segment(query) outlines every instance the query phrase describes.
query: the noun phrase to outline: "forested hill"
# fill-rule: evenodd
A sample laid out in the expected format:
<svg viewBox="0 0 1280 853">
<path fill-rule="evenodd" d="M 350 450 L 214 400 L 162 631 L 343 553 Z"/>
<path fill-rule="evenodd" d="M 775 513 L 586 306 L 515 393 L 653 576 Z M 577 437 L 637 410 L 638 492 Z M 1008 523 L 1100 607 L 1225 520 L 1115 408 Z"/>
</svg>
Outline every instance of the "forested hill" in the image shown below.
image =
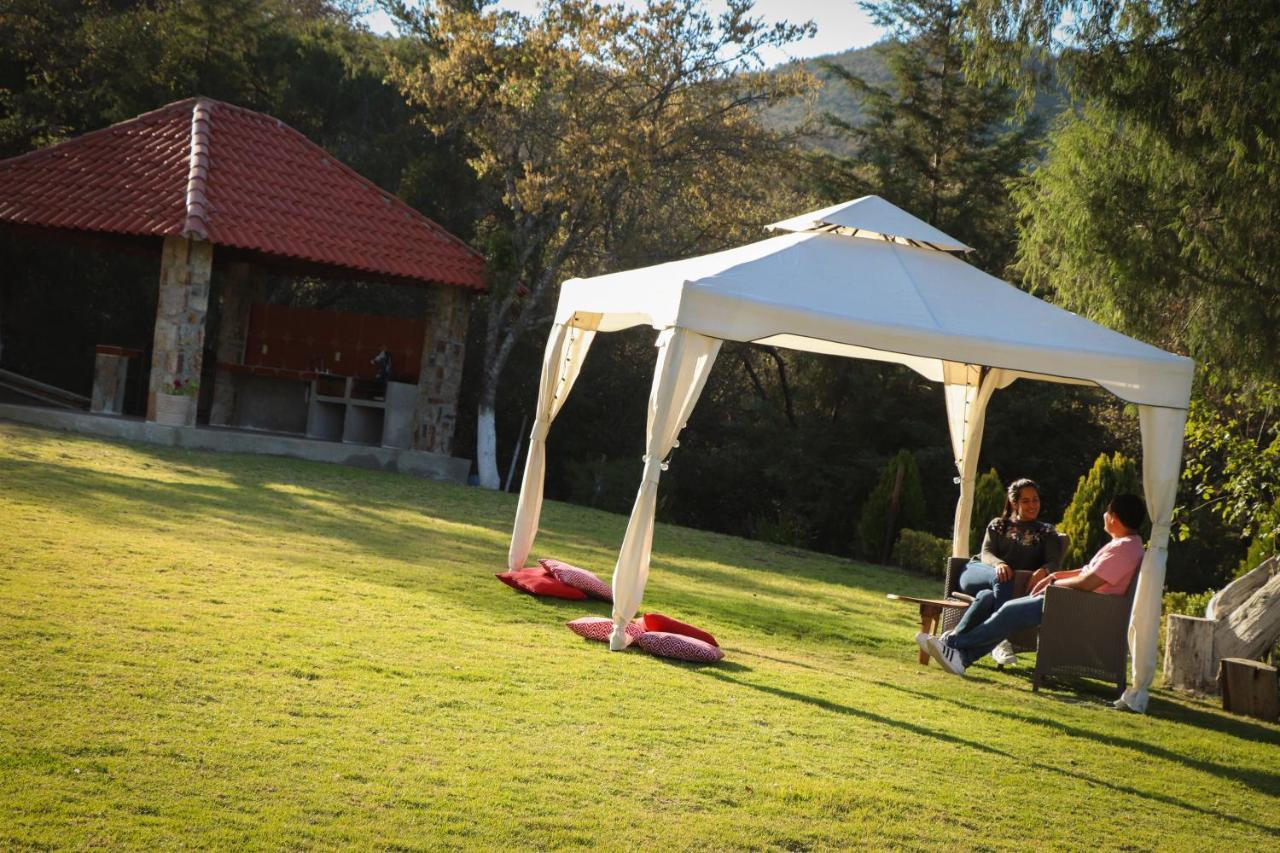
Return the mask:
<svg viewBox="0 0 1280 853">
<path fill-rule="evenodd" d="M 861 77 L 875 86 L 890 83 L 891 77 L 885 61 L 885 41 L 875 45 L 785 64 L 778 67 L 780 73 L 800 67 L 815 75 L 823 83 L 812 105 L 798 97 L 770 108 L 764 114 L 766 124 L 774 129 L 791 128 L 801 123 L 809 113 L 819 116 L 829 113 L 849 121 L 857 120 L 861 110 L 860 101 L 848 87 L 822 66 L 826 63 L 835 64 Z M 820 149 L 843 155 L 852 154 L 848 141 L 823 134 L 811 137 L 812 144 Z"/>
<path fill-rule="evenodd" d="M 800 67 L 815 75 L 822 84 L 812 104 L 801 98 L 794 98 L 769 108 L 764 113 L 765 124 L 774 129 L 796 128 L 807 116 L 820 118 L 828 113 L 855 124 L 861 114 L 861 99 L 835 75 L 823 67 L 827 64 L 834 64 L 851 72 L 874 86 L 888 86 L 893 80 L 886 62 L 886 51 L 891 42 L 885 40 L 873 45 L 780 65 L 776 69 L 780 74 Z M 1052 86 L 1038 92 L 1031 112 L 1042 118 L 1047 126 L 1066 104 L 1066 94 L 1059 86 Z M 819 130 L 806 138 L 811 147 L 842 156 L 853 154 L 852 142 L 846 137 Z"/>
</svg>

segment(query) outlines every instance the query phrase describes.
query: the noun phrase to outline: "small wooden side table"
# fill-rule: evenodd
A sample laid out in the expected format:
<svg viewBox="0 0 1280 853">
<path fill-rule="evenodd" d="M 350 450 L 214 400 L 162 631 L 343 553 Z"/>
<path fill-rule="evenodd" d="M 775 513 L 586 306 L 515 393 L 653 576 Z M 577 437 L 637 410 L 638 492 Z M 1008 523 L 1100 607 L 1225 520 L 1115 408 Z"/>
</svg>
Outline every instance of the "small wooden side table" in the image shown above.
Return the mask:
<svg viewBox="0 0 1280 853">
<path fill-rule="evenodd" d="M 921 631 L 925 633 L 933 633 L 939 623 L 943 610 L 947 608 L 966 609 L 970 606 L 971 602 L 959 599 L 928 599 L 889 593 L 886 597 L 890 600 L 919 604 Z M 930 657 L 926 652 L 920 651 L 918 657 L 920 665 L 928 665 Z"/>
</svg>

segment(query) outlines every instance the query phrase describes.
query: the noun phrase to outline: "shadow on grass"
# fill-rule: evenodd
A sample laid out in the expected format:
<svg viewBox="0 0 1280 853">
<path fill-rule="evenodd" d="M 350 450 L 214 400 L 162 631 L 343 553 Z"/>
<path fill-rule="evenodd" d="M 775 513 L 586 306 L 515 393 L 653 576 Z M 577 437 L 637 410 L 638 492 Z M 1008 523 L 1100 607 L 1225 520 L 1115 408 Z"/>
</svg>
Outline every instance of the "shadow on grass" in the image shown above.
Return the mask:
<svg viewBox="0 0 1280 853">
<path fill-rule="evenodd" d="M 1064 735 L 1132 750 L 1148 756 L 1153 756 L 1248 786 L 1256 791 L 1280 797 L 1280 774 L 1259 770 L 1249 770 L 1183 755 L 1163 747 L 1146 742 L 1071 725 L 1052 719 L 1030 715 L 1007 708 L 983 707 L 948 696 L 920 691 L 885 682 L 877 682 L 878 686 L 905 694 L 914 698 L 945 703 L 968 711 L 997 714 L 1028 725 L 1036 725 L 1056 731 Z M 1236 736 L 1246 740 L 1280 745 L 1280 737 L 1273 731 L 1241 721 L 1220 718 L 1200 713 L 1197 727 Z M 1161 718 L 1176 719 L 1173 715 L 1158 714 Z"/>
<path fill-rule="evenodd" d="M 1270 834 L 1278 834 L 1276 828 L 1200 806 L 1168 795 L 1142 790 L 1112 781 L 1026 759 L 990 745 L 861 709 L 777 687 L 753 683 L 734 678 L 711 669 L 705 669 L 698 672 L 727 683 L 755 690 L 781 698 L 803 703 L 835 713 L 855 717 L 910 732 L 919 736 L 949 743 L 1005 758 L 1022 766 L 1073 779 L 1099 787 L 1248 827 Z M 1106 735 L 1094 737 L 1107 739 Z"/>
</svg>

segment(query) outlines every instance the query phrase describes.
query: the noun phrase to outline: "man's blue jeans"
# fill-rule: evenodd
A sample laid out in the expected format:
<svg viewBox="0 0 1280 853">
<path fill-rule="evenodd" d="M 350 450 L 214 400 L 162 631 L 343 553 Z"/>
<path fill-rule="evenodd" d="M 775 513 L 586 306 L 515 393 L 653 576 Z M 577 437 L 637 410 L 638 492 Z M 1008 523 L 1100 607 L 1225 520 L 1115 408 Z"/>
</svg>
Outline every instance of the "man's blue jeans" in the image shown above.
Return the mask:
<svg viewBox="0 0 1280 853">
<path fill-rule="evenodd" d="M 1040 625 L 1043 618 L 1044 596 L 1027 596 L 1010 600 L 999 606 L 995 604 L 996 596 L 992 590 L 983 590 L 977 595 L 951 635 L 946 640 L 947 644 L 961 652 L 962 662 L 967 666 L 984 656 L 1003 640 L 1023 629 Z"/>
<path fill-rule="evenodd" d="M 973 560 L 968 563 L 958 579 L 958 587 L 960 591 L 975 597 L 984 590 L 992 590 L 995 596 L 995 604 L 997 608 L 1013 598 L 1014 580 L 1012 576 L 1006 581 L 1000 582 L 996 581 L 996 568 L 979 560 Z"/>
</svg>

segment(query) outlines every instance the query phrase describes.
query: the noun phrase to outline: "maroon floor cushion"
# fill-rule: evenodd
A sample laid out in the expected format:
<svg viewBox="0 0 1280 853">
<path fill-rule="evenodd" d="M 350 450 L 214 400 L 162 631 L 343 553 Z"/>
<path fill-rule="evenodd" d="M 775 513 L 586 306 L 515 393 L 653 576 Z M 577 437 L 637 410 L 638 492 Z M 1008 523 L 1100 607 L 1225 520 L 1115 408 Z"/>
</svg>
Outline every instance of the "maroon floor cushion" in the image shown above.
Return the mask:
<svg viewBox="0 0 1280 853">
<path fill-rule="evenodd" d="M 723 651 L 716 646 L 687 635 L 660 631 L 646 631 L 635 640 L 640 647 L 656 656 L 681 660 L 690 662 L 715 663 L 724 657 Z"/>
<path fill-rule="evenodd" d="M 700 629 L 658 613 L 648 613 L 642 616 L 646 630 L 651 631 L 678 634 L 697 639 L 712 646 L 718 647 L 718 643 L 711 634 Z"/>
<path fill-rule="evenodd" d="M 592 616 L 580 618 L 566 623 L 567 627 L 575 633 L 587 639 L 604 642 L 609 640 L 613 627 L 613 619 Z M 631 621 L 626 627 L 627 645 L 632 643 L 642 634 L 646 632 L 642 623 L 638 621 Z"/>
<path fill-rule="evenodd" d="M 540 566 L 496 574 L 497 579 L 518 590 L 537 596 L 552 597 L 570 600 L 583 600 L 588 597 L 585 593 L 560 581 L 544 567 Z"/>
<path fill-rule="evenodd" d="M 554 559 L 539 559 L 539 563 L 563 583 L 581 590 L 591 597 L 610 602 L 614 601 L 611 586 L 589 570 L 585 569 Z"/>
</svg>

